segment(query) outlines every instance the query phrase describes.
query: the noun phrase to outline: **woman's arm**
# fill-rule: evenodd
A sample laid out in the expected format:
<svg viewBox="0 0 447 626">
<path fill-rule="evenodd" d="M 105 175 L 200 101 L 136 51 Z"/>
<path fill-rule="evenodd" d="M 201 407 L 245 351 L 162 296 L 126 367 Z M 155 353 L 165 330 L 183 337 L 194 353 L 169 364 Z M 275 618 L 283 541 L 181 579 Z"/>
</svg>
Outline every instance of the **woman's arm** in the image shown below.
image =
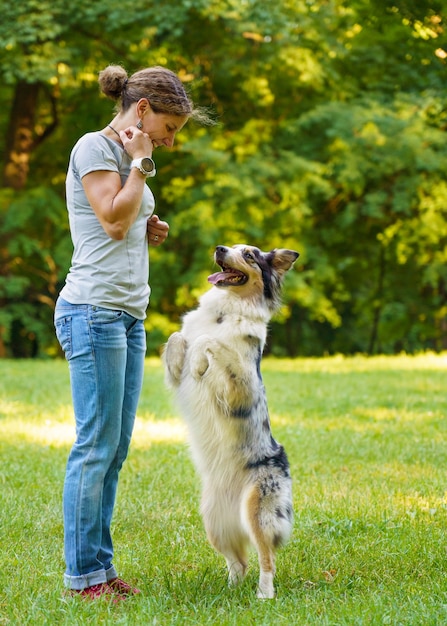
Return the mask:
<svg viewBox="0 0 447 626">
<path fill-rule="evenodd" d="M 146 179 L 144 175 L 136 168 L 131 168 L 130 174 L 122 187 L 120 175 L 116 172 L 98 170 L 85 175 L 81 180 L 88 200 L 106 233 L 113 239 L 122 240 L 136 219 L 140 208 Z M 153 145 L 149 135 L 132 126 L 119 133 L 125 152 L 133 159 L 146 156 L 152 157 Z"/>
<path fill-rule="evenodd" d="M 113 239 L 122 240 L 136 219 L 140 208 L 146 179 L 137 168 L 132 168 L 125 185 L 121 187 L 121 178 L 117 172 L 105 171 L 94 171 L 84 176 L 82 182 L 87 198 L 106 234 Z"/>
</svg>

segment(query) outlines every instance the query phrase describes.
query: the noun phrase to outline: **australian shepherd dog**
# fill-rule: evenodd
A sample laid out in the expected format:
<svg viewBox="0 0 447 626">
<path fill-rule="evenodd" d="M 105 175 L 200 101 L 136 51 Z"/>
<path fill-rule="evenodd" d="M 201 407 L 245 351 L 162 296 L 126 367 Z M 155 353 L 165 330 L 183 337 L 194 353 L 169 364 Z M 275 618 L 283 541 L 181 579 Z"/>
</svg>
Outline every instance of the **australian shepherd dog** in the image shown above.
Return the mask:
<svg viewBox="0 0 447 626">
<path fill-rule="evenodd" d="M 292 486 L 288 460 L 284 448 L 272 437 L 265 391 L 261 377 L 260 364 L 267 333 L 267 324 L 280 305 L 280 295 L 283 278 L 299 255 L 294 250 L 280 249 L 264 252 L 249 245 L 236 245 L 232 247 L 218 246 L 215 251 L 215 261 L 222 269 L 207 279 L 214 286 L 201 297 L 198 308 L 186 314 L 183 319 L 181 331 L 170 336 L 163 354 L 167 385 L 175 390 L 180 410 L 186 420 L 192 457 L 202 481 L 201 512 L 209 541 L 225 557 L 231 583 L 236 584 L 244 578 L 247 568 L 247 550 L 251 543 L 258 553 L 260 574 L 257 594 L 259 598 L 274 598 L 275 551 L 289 539 L 293 525 Z"/>
</svg>

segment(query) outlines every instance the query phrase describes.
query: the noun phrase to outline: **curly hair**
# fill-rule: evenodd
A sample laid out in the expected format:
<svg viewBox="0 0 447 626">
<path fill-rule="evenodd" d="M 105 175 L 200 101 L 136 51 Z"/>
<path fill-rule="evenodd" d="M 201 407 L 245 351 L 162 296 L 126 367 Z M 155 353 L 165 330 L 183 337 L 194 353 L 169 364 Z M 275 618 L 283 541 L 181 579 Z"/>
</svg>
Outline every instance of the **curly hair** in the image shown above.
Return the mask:
<svg viewBox="0 0 447 626">
<path fill-rule="evenodd" d="M 203 108 L 196 108 L 187 93 L 179 77 L 172 71 L 160 66 L 156 66 L 140 70 L 129 76 L 124 68 L 118 65 L 110 65 L 99 73 L 98 81 L 102 92 L 108 97 L 117 102 L 117 111 L 127 111 L 132 104 L 144 97 L 148 100 L 152 109 L 156 113 L 163 113 L 181 117 L 186 116 L 206 125 L 214 123 Z"/>
</svg>

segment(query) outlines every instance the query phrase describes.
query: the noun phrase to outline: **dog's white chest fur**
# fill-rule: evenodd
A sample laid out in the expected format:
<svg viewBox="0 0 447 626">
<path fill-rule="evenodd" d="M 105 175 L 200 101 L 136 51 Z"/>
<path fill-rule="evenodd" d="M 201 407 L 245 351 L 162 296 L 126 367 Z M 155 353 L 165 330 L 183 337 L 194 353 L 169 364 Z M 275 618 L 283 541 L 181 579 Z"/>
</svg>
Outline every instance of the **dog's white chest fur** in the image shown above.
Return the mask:
<svg viewBox="0 0 447 626">
<path fill-rule="evenodd" d="M 270 433 L 257 433 L 257 417 L 268 417 L 253 409 L 266 401 L 259 369 L 266 336 L 266 321 L 259 317 L 258 310 L 255 317 L 247 317 L 247 310 L 234 310 L 234 306 L 228 306 L 227 293 L 219 293 L 217 289 L 212 289 L 202 297 L 199 309 L 189 313 L 184 317 L 181 335 L 186 344 L 185 360 L 177 394 L 182 404 L 182 411 L 189 427 L 192 454 L 204 481 L 212 473 L 215 481 L 224 482 L 231 478 L 235 480 L 240 468 L 250 455 L 254 436 L 257 448 L 263 451 L 270 443 Z M 245 419 L 252 412 L 252 419 L 248 429 Z"/>
</svg>

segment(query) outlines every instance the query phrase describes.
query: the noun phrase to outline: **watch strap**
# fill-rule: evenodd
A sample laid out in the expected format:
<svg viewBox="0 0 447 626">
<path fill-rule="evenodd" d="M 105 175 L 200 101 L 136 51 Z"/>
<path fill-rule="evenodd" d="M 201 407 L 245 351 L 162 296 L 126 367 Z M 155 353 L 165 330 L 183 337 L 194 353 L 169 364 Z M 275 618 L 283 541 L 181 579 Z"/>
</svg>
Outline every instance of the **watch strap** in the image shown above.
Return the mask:
<svg viewBox="0 0 447 626">
<path fill-rule="evenodd" d="M 141 158 L 133 159 L 130 166 L 131 168 L 136 167 L 141 173 L 147 177 L 154 177 L 156 174 L 156 169 L 155 164 L 152 158 L 150 157 L 143 157 Z M 149 171 L 145 170 L 142 164 L 143 160 L 149 160 L 152 164 L 153 168 Z"/>
</svg>

